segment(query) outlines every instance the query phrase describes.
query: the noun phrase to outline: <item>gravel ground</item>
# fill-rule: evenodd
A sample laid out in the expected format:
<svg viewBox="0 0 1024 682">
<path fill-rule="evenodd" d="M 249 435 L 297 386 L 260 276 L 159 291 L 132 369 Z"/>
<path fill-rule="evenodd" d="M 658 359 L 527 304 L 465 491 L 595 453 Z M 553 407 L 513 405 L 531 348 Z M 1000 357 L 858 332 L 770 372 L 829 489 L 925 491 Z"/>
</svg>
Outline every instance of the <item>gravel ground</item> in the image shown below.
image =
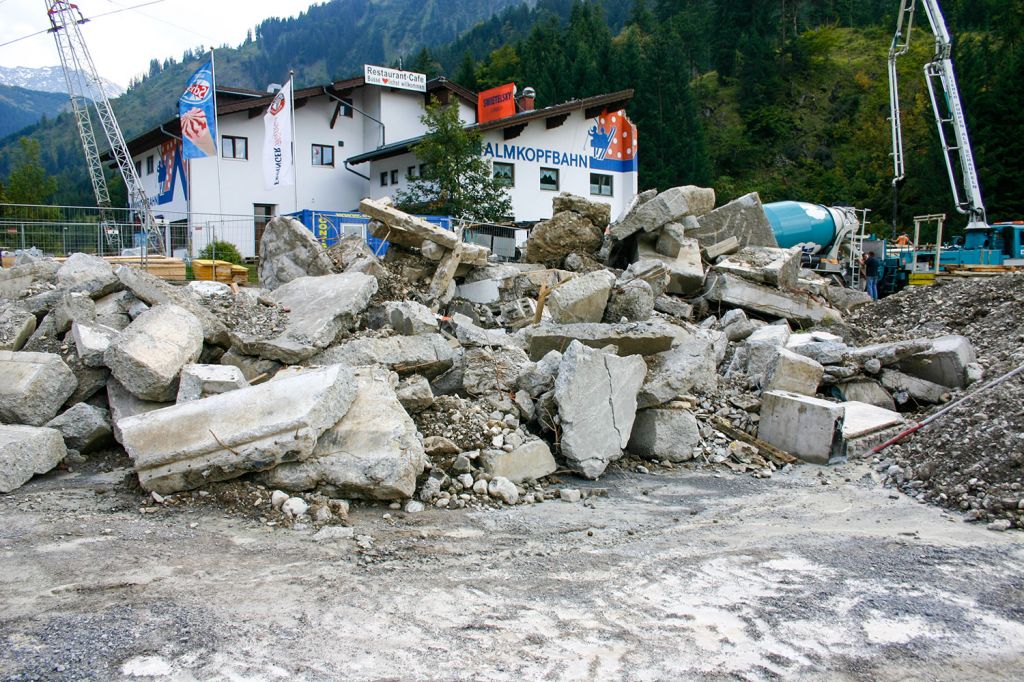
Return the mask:
<svg viewBox="0 0 1024 682">
<path fill-rule="evenodd" d="M 378 506 L 352 506 L 348 528 L 334 527 L 326 538 L 313 528 L 270 527 L 250 514 L 214 505 L 159 506 L 147 514 L 148 500 L 123 482 L 128 471 L 109 458 L 99 465 L 40 477 L 0 500 L 0 673 L 4 680 L 217 679 L 558 679 L 864 680 L 967 679 L 1015 680 L 1024 677 L 1024 534 L 990 532 L 879 486 L 879 476 L 863 463 L 825 469 L 806 467 L 764 481 L 741 475 L 664 470 L 645 475 L 618 468 L 598 483 L 566 479 L 574 488 L 607 488 L 607 497 L 474 512 L 432 510 L 412 515 Z"/>
<path fill-rule="evenodd" d="M 889 482 L 917 498 L 966 512 L 966 519 L 992 523 L 997 527 L 1024 527 L 1024 377 L 1018 376 L 956 409 L 931 426 L 883 453 L 886 459 L 878 467 L 888 473 Z M 985 373 L 985 383 L 1024 364 L 1024 275 L 1006 275 L 997 277 L 941 280 L 933 287 L 913 287 L 859 311 L 849 321 L 852 332 L 866 341 L 954 334 L 962 334 L 972 340 Z M 920 420 L 938 408 L 915 416 Z M 954 391 L 954 399 L 964 394 Z"/>
</svg>

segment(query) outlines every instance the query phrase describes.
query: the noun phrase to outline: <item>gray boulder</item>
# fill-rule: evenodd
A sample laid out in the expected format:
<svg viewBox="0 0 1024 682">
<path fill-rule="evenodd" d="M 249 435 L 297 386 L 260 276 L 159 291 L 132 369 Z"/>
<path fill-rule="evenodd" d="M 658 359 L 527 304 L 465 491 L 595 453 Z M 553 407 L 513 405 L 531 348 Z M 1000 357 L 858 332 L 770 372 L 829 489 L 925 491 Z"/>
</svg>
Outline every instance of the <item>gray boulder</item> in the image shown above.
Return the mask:
<svg viewBox="0 0 1024 682">
<path fill-rule="evenodd" d="M 305 364 L 312 366 L 319 365 L 341 364 L 351 367 L 379 364 L 403 376 L 421 374 L 431 379 L 451 369 L 457 352 L 441 334 L 425 334 L 416 336 L 396 336 L 381 338 L 368 337 L 353 339 L 331 347 L 312 357 Z"/>
<path fill-rule="evenodd" d="M 550 220 L 538 223 L 531 231 L 526 248 L 526 260 L 531 263 L 542 263 L 551 267 L 560 267 L 565 257 L 572 253 L 581 253 L 592 254 L 600 248 L 604 231 L 595 225 L 588 219 L 571 210 L 554 214 Z"/>
<path fill-rule="evenodd" d="M 314 277 L 331 274 L 333 270 L 333 264 L 321 245 L 310 231 L 298 221 L 289 217 L 280 216 L 271 220 L 265 229 L 260 242 L 260 255 L 259 278 L 260 286 L 272 291 L 293 280 L 308 276 Z"/>
<path fill-rule="evenodd" d="M 610 235 L 613 239 L 622 240 L 640 231 L 650 233 L 672 222 L 676 222 L 688 215 L 701 216 L 714 208 L 715 194 L 713 189 L 690 186 L 683 186 L 666 190 L 647 202 L 640 204 L 622 219 L 611 226 Z"/>
<path fill-rule="evenodd" d="M 615 277 L 607 270 L 600 270 L 568 280 L 555 288 L 548 297 L 546 306 L 555 324 L 567 324 L 593 322 L 599 322 L 603 319 L 604 313 Z"/>
<path fill-rule="evenodd" d="M 64 403 L 74 392 L 77 386 L 75 375 L 57 354 L 45 353 L 0 351 L 0 422 L 36 426 L 41 426 L 54 417 Z"/>
<path fill-rule="evenodd" d="M 9 493 L 30 480 L 34 475 L 47 473 L 59 464 L 67 455 L 67 450 L 60 432 L 54 429 L 19 425 L 0 425 L 0 493 Z"/>
<path fill-rule="evenodd" d="M 714 391 L 718 385 L 716 339 L 706 330 L 683 331 L 677 345 L 670 350 L 653 355 L 648 360 L 647 373 L 638 397 L 638 403 L 641 408 L 655 407 L 672 401 L 693 391 L 704 392 Z"/>
<path fill-rule="evenodd" d="M 672 462 L 684 462 L 695 458 L 702 443 L 697 418 L 690 411 L 679 409 L 652 408 L 638 411 L 627 448 L 630 452 L 646 459 L 657 460 L 668 460 Z"/>
<path fill-rule="evenodd" d="M 104 356 L 111 343 L 119 336 L 120 331 L 98 324 L 89 324 L 74 322 L 71 329 L 77 355 L 86 366 L 96 368 L 105 366 Z"/>
<path fill-rule="evenodd" d="M 481 460 L 481 465 L 484 470 L 493 477 L 503 477 L 514 483 L 520 483 L 541 478 L 555 472 L 558 468 L 547 444 L 542 440 L 535 440 L 524 444 L 510 452 L 499 450 L 487 450 L 482 453 Z"/>
<path fill-rule="evenodd" d="M 566 211 L 571 211 L 579 214 L 586 218 L 596 227 L 602 230 L 609 225 L 611 218 L 611 205 L 603 202 L 593 201 L 567 192 L 563 192 L 553 198 L 553 215 Z"/>
<path fill-rule="evenodd" d="M 94 298 L 100 298 L 121 289 L 122 285 L 115 274 L 110 264 L 101 258 L 96 256 L 82 253 L 75 253 L 68 257 L 57 272 L 56 276 L 59 286 L 68 291 L 85 293 Z"/>
<path fill-rule="evenodd" d="M 412 414 L 420 412 L 432 406 L 434 401 L 434 396 L 428 379 L 420 375 L 413 375 L 400 381 L 396 391 L 397 398 L 406 411 Z"/>
<path fill-rule="evenodd" d="M 618 284 L 612 289 L 604 315 L 604 321 L 610 323 L 625 321 L 644 321 L 650 319 L 654 309 L 655 297 L 650 285 L 642 279 L 633 279 L 623 284 Z"/>
<path fill-rule="evenodd" d="M 78 403 L 47 423 L 46 427 L 58 430 L 62 435 L 67 448 L 76 450 L 83 454 L 96 450 L 110 443 L 112 439 L 112 432 L 110 421 L 109 412 L 105 409 L 84 403 Z"/>
<path fill-rule="evenodd" d="M 402 301 L 398 302 L 390 302 L 385 306 L 390 324 L 395 331 L 406 336 L 413 336 L 421 334 L 436 333 L 438 329 L 438 322 L 435 315 L 429 308 L 415 301 Z"/>
<path fill-rule="evenodd" d="M 35 316 L 17 304 L 12 303 L 8 304 L 0 303 L 0 350 L 19 351 L 37 328 L 37 321 Z"/>
<path fill-rule="evenodd" d="M 712 247 L 727 240 L 731 237 L 736 237 L 742 246 L 779 247 L 773 230 L 757 193 L 750 193 L 703 215 L 698 218 L 699 228 L 688 232 L 688 236 L 698 239 L 702 246 Z"/>
</svg>

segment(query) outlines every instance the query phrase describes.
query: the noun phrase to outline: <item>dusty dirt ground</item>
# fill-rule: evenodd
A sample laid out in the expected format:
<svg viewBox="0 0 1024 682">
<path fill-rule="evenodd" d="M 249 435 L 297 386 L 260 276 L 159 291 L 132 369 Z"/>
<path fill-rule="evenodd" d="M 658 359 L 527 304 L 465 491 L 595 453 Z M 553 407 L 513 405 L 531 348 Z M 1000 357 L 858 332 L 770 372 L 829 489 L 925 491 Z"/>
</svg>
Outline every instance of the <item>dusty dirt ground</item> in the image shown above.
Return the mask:
<svg viewBox="0 0 1024 682">
<path fill-rule="evenodd" d="M 412 516 L 382 507 L 353 506 L 350 518 L 356 537 L 314 541 L 311 529 L 270 528 L 251 517 L 227 515 L 215 506 L 139 512 L 146 499 L 119 483 L 127 470 L 51 473 L 0 499 L 0 677 L 9 680 L 94 679 L 259 680 L 292 679 L 680 680 L 791 679 L 866 680 L 953 679 L 1017 680 L 1024 678 L 1024 533 L 995 533 L 883 487 L 865 463 L 825 469 L 806 466 L 770 479 L 677 470 L 645 475 L 619 470 L 594 485 L 608 489 L 608 496 L 479 512 L 429 510 Z"/>
</svg>

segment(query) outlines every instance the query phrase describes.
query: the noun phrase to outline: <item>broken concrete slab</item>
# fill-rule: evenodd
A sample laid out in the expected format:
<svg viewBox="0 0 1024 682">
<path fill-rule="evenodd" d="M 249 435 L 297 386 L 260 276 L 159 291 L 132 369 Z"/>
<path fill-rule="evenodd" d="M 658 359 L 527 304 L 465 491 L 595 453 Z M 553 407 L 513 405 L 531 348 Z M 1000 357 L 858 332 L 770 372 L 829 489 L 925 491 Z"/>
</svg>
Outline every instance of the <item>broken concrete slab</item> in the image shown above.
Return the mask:
<svg viewBox="0 0 1024 682">
<path fill-rule="evenodd" d="M 305 364 L 312 366 L 338 363 L 351 367 L 379 364 L 403 376 L 421 374 L 431 379 L 445 372 L 452 367 L 455 355 L 454 349 L 441 334 L 424 334 L 416 336 L 398 336 L 379 338 L 368 337 L 355 339 L 333 346 L 310 358 Z"/>
<path fill-rule="evenodd" d="M 842 402 L 844 410 L 842 433 L 847 458 L 856 458 L 865 456 L 874 446 L 887 441 L 905 428 L 907 423 L 903 416 L 894 411 L 857 401 Z"/>
<path fill-rule="evenodd" d="M 830 285 L 826 287 L 824 294 L 826 299 L 831 306 L 843 312 L 848 313 L 873 302 L 873 300 L 868 292 L 841 286 Z"/>
<path fill-rule="evenodd" d="M 262 339 L 259 335 L 234 332 L 230 333 L 234 350 L 245 355 L 254 355 L 289 364 L 302 362 L 333 343 L 341 331 L 354 329 L 378 286 L 377 279 L 361 273 L 345 273 L 314 277 L 299 277 L 281 285 L 268 295 L 268 299 L 290 311 L 285 331 L 274 337 Z"/>
<path fill-rule="evenodd" d="M 563 355 L 557 351 L 550 351 L 539 360 L 526 365 L 521 371 L 516 382 L 519 389 L 524 390 L 533 398 L 537 398 L 542 394 L 554 388 L 554 383 Z"/>
<path fill-rule="evenodd" d="M 778 244 L 758 194 L 750 193 L 698 217 L 699 228 L 688 232 L 688 236 L 698 239 L 702 245 L 709 247 L 734 237 L 738 239 L 742 246 L 756 246 L 777 248 Z"/>
<path fill-rule="evenodd" d="M 654 309 L 659 312 L 681 320 L 689 320 L 693 318 L 693 306 L 675 297 L 666 295 L 655 297 L 654 305 Z"/>
<path fill-rule="evenodd" d="M 282 379 L 118 420 L 123 444 L 132 460 L 142 488 L 162 495 L 195 488 L 210 482 L 234 478 L 249 472 L 266 470 L 286 462 L 303 461 L 311 455 L 321 434 L 338 423 L 348 410 L 356 396 L 357 382 L 351 369 L 336 365 L 312 370 Z"/>
<path fill-rule="evenodd" d="M 595 225 L 588 219 L 572 211 L 555 213 L 550 220 L 540 222 L 532 228 L 525 250 L 525 259 L 532 263 L 541 263 L 553 268 L 560 267 L 566 256 L 574 252 L 592 254 L 601 247 L 603 230 Z"/>
<path fill-rule="evenodd" d="M 458 341 L 465 347 L 519 347 L 517 339 L 507 334 L 504 329 L 485 329 L 473 323 L 469 317 L 460 313 L 454 313 L 451 317 L 450 321 L 455 330 Z"/>
<path fill-rule="evenodd" d="M 733 254 L 722 258 L 712 267 L 715 271 L 729 273 L 753 282 L 777 288 L 789 290 L 796 288 L 800 272 L 801 250 L 797 247 L 787 249 L 747 246 Z"/>
<path fill-rule="evenodd" d="M 927 339 L 918 339 L 874 344 L 849 349 L 844 361 L 866 367 L 871 360 L 876 360 L 881 367 L 890 366 L 898 363 L 912 356 L 925 351 L 931 347 L 931 341 Z"/>
<path fill-rule="evenodd" d="M 890 369 L 882 369 L 880 376 L 880 380 L 883 387 L 891 393 L 896 403 L 902 405 L 912 400 L 918 403 L 937 404 L 948 402 L 950 395 L 947 388 L 938 384 Z"/>
<path fill-rule="evenodd" d="M 627 448 L 630 452 L 648 460 L 667 460 L 678 463 L 688 461 L 695 457 L 702 441 L 696 417 L 689 410 L 653 408 L 638 410 Z"/>
<path fill-rule="evenodd" d="M 435 313 L 425 306 L 414 301 L 397 301 L 387 303 L 385 309 L 391 326 L 397 333 L 407 336 L 413 336 L 421 334 L 434 333 L 438 332 L 438 322 Z"/>
<path fill-rule="evenodd" d="M 83 253 L 74 253 L 66 259 L 57 272 L 56 277 L 59 286 L 69 292 L 84 292 L 93 298 L 100 298 L 123 288 L 109 263 L 100 257 Z"/>
<path fill-rule="evenodd" d="M 740 250 L 742 246 L 739 238 L 735 236 L 731 236 L 721 241 L 711 244 L 703 244 L 701 250 L 701 255 L 706 262 L 713 263 L 720 257 L 734 253 Z"/>
<path fill-rule="evenodd" d="M 15 303 L 5 304 L 0 303 L 0 350 L 17 351 L 21 349 L 36 330 L 37 324 L 36 316 Z"/>
<path fill-rule="evenodd" d="M 803 338 L 808 335 L 795 334 L 786 345 L 787 349 L 825 365 L 835 365 L 843 363 L 850 349 L 846 344 L 840 341 L 820 341 L 813 338 Z"/>
<path fill-rule="evenodd" d="M 239 367 L 228 365 L 194 364 L 186 364 L 181 370 L 178 390 L 176 398 L 177 403 L 192 401 L 246 387 L 248 383 Z"/>
<path fill-rule="evenodd" d="M 611 205 L 605 202 L 593 201 L 567 192 L 563 192 L 552 199 L 553 213 L 555 214 L 565 211 L 572 211 L 586 217 L 593 225 L 602 230 L 609 225 L 611 218 Z"/>
<path fill-rule="evenodd" d="M 424 240 L 433 242 L 449 250 L 454 249 L 460 242 L 456 234 L 415 216 L 405 213 L 382 201 L 369 199 L 363 199 L 360 203 L 359 210 L 381 226 L 370 227 L 373 236 L 407 248 L 419 248 Z"/>
<path fill-rule="evenodd" d="M 845 410 L 841 404 L 803 395 L 781 391 L 768 391 L 762 395 L 761 417 L 758 433 L 760 439 L 794 456 L 812 463 L 826 465 L 833 457 L 840 457 L 845 454 L 843 445 L 842 426 Z"/>
<path fill-rule="evenodd" d="M 514 393 L 519 376 L 528 368 L 530 362 L 525 352 L 518 348 L 469 348 L 464 353 L 463 388 L 471 395 L 483 395 L 493 392 Z"/>
<path fill-rule="evenodd" d="M 620 275 L 617 284 L 621 286 L 635 280 L 641 280 L 648 283 L 656 299 L 664 294 L 670 282 L 670 270 L 664 263 L 653 259 L 649 259 L 631 263 L 627 269 Z"/>
<path fill-rule="evenodd" d="M 688 239 L 682 240 L 677 254 L 674 258 L 662 255 L 655 250 L 653 235 L 640 237 L 636 240 L 634 260 L 641 263 L 653 260 L 659 262 L 668 269 L 670 277 L 667 292 L 687 296 L 697 293 L 702 288 L 705 278 L 705 271 L 696 240 Z"/>
<path fill-rule="evenodd" d="M 841 313 L 804 294 L 797 292 L 787 292 L 757 284 L 728 273 L 712 272 L 705 281 L 705 295 L 709 301 L 729 306 L 741 307 L 751 312 L 771 317 L 780 317 L 799 324 L 811 325 L 826 321 L 841 321 Z"/>
<path fill-rule="evenodd" d="M 652 199 L 639 205 L 619 221 L 609 227 L 609 233 L 612 238 L 620 241 L 640 231 L 651 233 L 669 223 L 678 221 L 688 215 L 700 216 L 713 209 L 715 201 L 714 189 L 691 186 L 683 186 L 669 189 L 659 194 Z"/>
<path fill-rule="evenodd" d="M 655 249 L 658 254 L 671 258 L 675 258 L 678 256 L 680 249 L 692 240 L 685 235 L 685 227 L 679 223 L 672 222 L 664 226 L 658 233 Z"/>
<path fill-rule="evenodd" d="M 333 273 L 333 263 L 310 230 L 297 220 L 286 216 L 279 216 L 272 219 L 265 227 L 259 246 L 259 282 L 261 287 L 272 290 L 301 277 L 327 275 Z"/>
<path fill-rule="evenodd" d="M 0 298 L 6 299 L 17 300 L 38 292 L 40 288 L 55 285 L 56 281 L 56 274 L 60 267 L 58 262 L 48 259 L 44 259 L 29 263 L 17 265 L 11 268 L 0 268 Z"/>
<path fill-rule="evenodd" d="M 453 248 L 443 255 L 435 269 L 427 294 L 427 298 L 435 308 L 447 303 L 454 297 L 456 290 L 454 278 L 459 267 L 462 262 L 462 256 L 467 247 L 459 240 Z"/>
<path fill-rule="evenodd" d="M 413 375 L 401 380 L 398 385 L 396 391 L 397 398 L 408 413 L 414 414 L 429 408 L 434 403 L 434 396 L 428 379 L 421 375 Z"/>
<path fill-rule="evenodd" d="M 140 269 L 126 266 L 120 266 L 114 270 L 120 281 L 141 301 L 151 306 L 172 303 L 184 308 L 197 317 L 202 325 L 204 340 L 208 343 L 226 347 L 230 344 L 227 328 L 224 323 L 183 289 L 174 286 Z M 141 305 L 133 303 L 128 312 L 134 321 L 145 311 L 137 310 Z"/>
<path fill-rule="evenodd" d="M 47 473 L 57 466 L 67 455 L 67 450 L 61 433 L 55 429 L 20 425 L 0 425 L 0 493 L 9 493 L 29 481 L 34 475 Z"/>
<path fill-rule="evenodd" d="M 72 449 L 84 454 L 94 451 L 111 443 L 113 439 L 109 412 L 99 407 L 84 403 L 78 403 L 53 419 L 46 423 L 46 427 L 56 429 L 61 433 L 67 448 Z"/>
<path fill-rule="evenodd" d="M 127 327 L 131 321 L 127 311 L 130 304 L 137 299 L 128 291 L 122 290 L 97 299 L 95 305 L 96 322 L 105 326 L 120 331 Z"/>
<path fill-rule="evenodd" d="M 548 296 L 546 305 L 554 324 L 570 324 L 592 322 L 599 322 L 603 319 L 604 313 L 612 287 L 616 277 L 604 269 L 571 279 L 557 286 Z"/>
<path fill-rule="evenodd" d="M 819 362 L 784 348 L 770 347 L 775 356 L 768 363 L 761 382 L 762 387 L 768 391 L 779 390 L 811 396 L 815 395 L 824 375 L 824 368 Z"/>
<path fill-rule="evenodd" d="M 730 342 L 737 343 L 750 337 L 754 332 L 756 328 L 745 312 L 740 309 L 733 309 L 726 314 L 720 321 L 720 325 L 724 334 Z"/>
<path fill-rule="evenodd" d="M 651 355 L 669 350 L 677 338 L 686 333 L 682 328 L 659 319 L 654 319 L 644 322 L 632 322 L 624 324 L 609 324 L 587 323 L 564 325 L 557 325 L 545 323 L 529 327 L 522 331 L 527 342 L 530 359 L 536 361 L 552 350 L 562 352 L 575 340 L 590 348 L 603 348 L 610 345 L 616 347 L 620 356 L 641 355 Z"/>
<path fill-rule="evenodd" d="M 553 473 L 557 470 L 557 465 L 546 442 L 542 440 L 533 440 L 509 452 L 498 450 L 485 450 L 481 455 L 480 464 L 485 471 L 493 477 L 503 477 L 516 484 L 538 479 Z"/>
<path fill-rule="evenodd" d="M 104 363 L 119 382 L 136 396 L 144 400 L 159 402 L 173 401 L 177 393 L 179 374 L 183 366 L 197 361 L 203 349 L 203 331 L 199 320 L 187 310 L 174 304 L 156 305 L 141 315 L 111 343 L 104 355 Z"/>
<path fill-rule="evenodd" d="M 929 348 L 900 362 L 898 368 L 904 373 L 937 384 L 951 388 L 961 388 L 966 385 L 967 367 L 977 360 L 973 346 L 967 337 L 956 335 L 950 335 L 931 339 Z"/>
<path fill-rule="evenodd" d="M 111 343 L 117 339 L 121 332 L 115 329 L 99 324 L 87 324 L 74 322 L 71 329 L 77 355 L 86 366 L 96 368 L 105 366 L 104 356 Z"/>
<path fill-rule="evenodd" d="M 660 406 L 695 391 L 707 393 L 716 390 L 718 385 L 717 358 L 714 338 L 703 330 L 683 331 L 675 348 L 647 357 L 647 373 L 638 396 L 638 406 L 643 409 Z"/>
<path fill-rule="evenodd" d="M 78 382 L 71 370 L 58 355 L 49 353 L 0 351 L 0 422 L 36 426 L 41 426 L 53 418 L 67 399 L 74 393 Z"/>
<path fill-rule="evenodd" d="M 366 367 L 355 370 L 356 394 L 344 416 L 321 435 L 311 455 L 302 461 L 282 464 L 260 477 L 268 486 L 300 491 L 322 488 L 334 496 L 363 499 L 391 500 L 411 498 L 415 490 L 416 479 L 423 471 L 427 461 L 423 446 L 417 436 L 416 425 L 404 410 L 395 393 L 392 382 L 398 379 L 386 370 Z"/>
<path fill-rule="evenodd" d="M 637 408 L 637 397 L 647 369 L 642 357 L 637 356 L 621 357 L 590 348 L 574 340 L 564 353 L 555 384 L 554 397 L 561 421 L 561 453 L 571 469 L 590 479 L 595 479 L 602 474 L 610 462 L 621 458 L 631 434 Z"/>
</svg>

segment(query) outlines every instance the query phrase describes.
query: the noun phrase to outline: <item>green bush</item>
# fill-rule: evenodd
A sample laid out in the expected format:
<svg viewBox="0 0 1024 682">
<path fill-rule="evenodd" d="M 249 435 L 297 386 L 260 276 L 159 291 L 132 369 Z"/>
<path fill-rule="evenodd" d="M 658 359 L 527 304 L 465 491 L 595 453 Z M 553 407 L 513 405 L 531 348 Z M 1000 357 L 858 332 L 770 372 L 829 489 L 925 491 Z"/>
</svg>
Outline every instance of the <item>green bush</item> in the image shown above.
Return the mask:
<svg viewBox="0 0 1024 682">
<path fill-rule="evenodd" d="M 210 243 L 202 249 L 198 257 L 199 259 L 220 260 L 229 262 L 235 264 L 241 264 L 242 258 L 236 246 L 230 242 L 220 241 L 216 241 Z"/>
</svg>

